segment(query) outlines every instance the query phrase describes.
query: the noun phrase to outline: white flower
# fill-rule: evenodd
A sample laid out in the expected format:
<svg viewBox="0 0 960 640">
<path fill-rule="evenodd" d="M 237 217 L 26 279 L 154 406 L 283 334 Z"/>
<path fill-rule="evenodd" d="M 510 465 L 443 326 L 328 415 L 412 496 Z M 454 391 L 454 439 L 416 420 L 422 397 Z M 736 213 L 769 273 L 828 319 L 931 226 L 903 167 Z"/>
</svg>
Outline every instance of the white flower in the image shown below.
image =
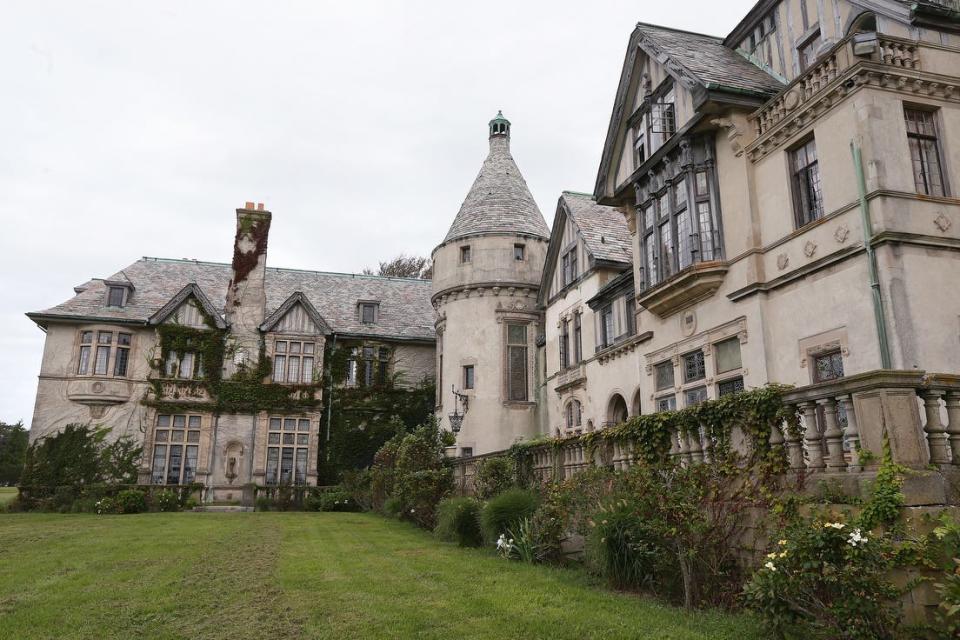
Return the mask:
<svg viewBox="0 0 960 640">
<path fill-rule="evenodd" d="M 410 511 L 411 514 L 414 514 L 415 513 L 415 509 L 413 508 L 411 508 Z"/>
<path fill-rule="evenodd" d="M 510 543 L 507 540 L 505 535 L 501 534 L 497 541 L 496 546 L 498 550 L 503 550 L 509 547 Z"/>
<path fill-rule="evenodd" d="M 829 522 L 824 524 L 824 528 L 833 528 L 838 530 L 843 529 L 845 525 L 842 523 L 838 522 L 830 523 Z"/>
<path fill-rule="evenodd" d="M 776 566 L 770 561 L 769 561 L 764 564 L 764 567 L 770 570 L 771 571 L 776 571 Z"/>
<path fill-rule="evenodd" d="M 869 540 L 861 535 L 861 530 L 858 528 L 851 532 L 848 538 L 847 543 L 853 547 L 861 546 L 865 545 Z"/>
<path fill-rule="evenodd" d="M 774 552 L 775 553 L 769 553 L 767 554 L 767 558 L 770 560 L 774 559 L 778 557 L 778 554 Z"/>
</svg>

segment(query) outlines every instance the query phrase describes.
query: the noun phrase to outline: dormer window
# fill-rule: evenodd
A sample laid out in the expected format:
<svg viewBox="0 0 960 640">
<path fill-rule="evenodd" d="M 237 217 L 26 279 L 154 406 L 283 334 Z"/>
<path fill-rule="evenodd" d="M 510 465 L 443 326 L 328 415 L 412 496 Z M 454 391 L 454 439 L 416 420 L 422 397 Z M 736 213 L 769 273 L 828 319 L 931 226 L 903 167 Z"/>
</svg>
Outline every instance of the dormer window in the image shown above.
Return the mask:
<svg viewBox="0 0 960 640">
<path fill-rule="evenodd" d="M 378 310 L 378 304 L 374 302 L 361 302 L 359 305 L 359 319 L 362 324 L 374 324 L 377 322 Z"/>
<path fill-rule="evenodd" d="M 471 249 L 470 245 L 460 246 L 460 264 L 471 263 Z"/>
<path fill-rule="evenodd" d="M 124 287 L 116 286 L 109 286 L 108 288 L 107 305 L 111 307 L 124 307 L 125 295 L 126 291 Z"/>
</svg>

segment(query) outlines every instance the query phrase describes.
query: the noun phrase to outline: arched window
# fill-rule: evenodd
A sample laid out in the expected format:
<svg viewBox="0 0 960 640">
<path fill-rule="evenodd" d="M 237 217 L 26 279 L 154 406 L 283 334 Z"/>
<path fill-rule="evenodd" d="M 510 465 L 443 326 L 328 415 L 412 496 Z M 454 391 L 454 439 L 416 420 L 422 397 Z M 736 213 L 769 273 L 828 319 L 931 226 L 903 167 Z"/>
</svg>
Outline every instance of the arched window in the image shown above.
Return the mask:
<svg viewBox="0 0 960 640">
<path fill-rule="evenodd" d="M 638 416 L 642 414 L 641 395 L 641 391 L 638 387 L 633 397 L 632 408 L 631 416 Z"/>
<path fill-rule="evenodd" d="M 877 24 L 876 15 L 872 12 L 863 12 L 853 18 L 850 22 L 847 31 L 848 34 L 867 32 L 875 32 L 877 29 Z"/>
<path fill-rule="evenodd" d="M 582 410 L 581 403 L 577 400 L 573 398 L 566 406 L 566 425 L 567 429 L 575 429 L 580 427 L 582 423 Z"/>
</svg>

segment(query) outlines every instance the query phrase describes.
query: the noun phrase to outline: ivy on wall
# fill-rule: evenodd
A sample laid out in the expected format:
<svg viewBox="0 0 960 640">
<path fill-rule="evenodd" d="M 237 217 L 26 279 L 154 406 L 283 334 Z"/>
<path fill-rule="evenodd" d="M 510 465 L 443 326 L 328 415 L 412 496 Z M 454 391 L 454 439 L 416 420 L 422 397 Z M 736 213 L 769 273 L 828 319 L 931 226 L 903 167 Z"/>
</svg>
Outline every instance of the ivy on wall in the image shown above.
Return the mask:
<svg viewBox="0 0 960 640">
<path fill-rule="evenodd" d="M 720 460 L 737 456 L 732 449 L 731 437 L 737 428 L 747 440 L 750 450 L 751 463 L 764 463 L 773 471 L 785 469 L 786 462 L 782 450 L 773 450 L 770 444 L 771 429 L 785 424 L 790 433 L 798 438 L 802 436 L 796 412 L 782 403 L 781 395 L 788 387 L 781 385 L 768 385 L 760 388 L 730 395 L 679 410 L 635 416 L 616 426 L 607 429 L 559 438 L 543 438 L 514 444 L 508 453 L 516 461 L 519 474 L 526 475 L 531 473 L 531 453 L 535 449 L 550 445 L 558 450 L 571 443 L 583 444 L 589 457 L 613 443 L 631 446 L 633 454 L 649 464 L 657 464 L 669 459 L 672 441 L 676 435 L 684 436 L 699 429 L 711 441 L 713 455 Z"/>
</svg>

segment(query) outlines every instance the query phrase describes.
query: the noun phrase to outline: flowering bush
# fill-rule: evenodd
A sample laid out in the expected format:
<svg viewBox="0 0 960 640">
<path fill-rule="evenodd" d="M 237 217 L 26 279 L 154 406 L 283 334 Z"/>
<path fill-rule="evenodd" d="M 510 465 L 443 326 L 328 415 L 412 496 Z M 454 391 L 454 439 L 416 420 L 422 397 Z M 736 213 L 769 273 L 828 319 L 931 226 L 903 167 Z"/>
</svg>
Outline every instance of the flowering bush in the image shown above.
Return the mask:
<svg viewBox="0 0 960 640">
<path fill-rule="evenodd" d="M 306 506 L 308 510 L 335 512 L 352 512 L 361 511 L 360 506 L 352 494 L 342 489 L 337 489 L 315 494 L 311 493 L 306 500 Z"/>
<path fill-rule="evenodd" d="M 745 598 L 748 605 L 755 609 L 781 634 L 789 630 L 807 637 L 854 639 L 881 639 L 894 637 L 899 624 L 900 612 L 896 600 L 900 593 L 886 575 L 896 561 L 896 549 L 888 534 L 870 534 L 856 524 L 849 524 L 834 518 L 798 519 L 787 527 L 745 589 Z"/>
<path fill-rule="evenodd" d="M 96 514 L 113 514 L 120 513 L 119 506 L 116 500 L 110 497 L 103 497 L 95 503 Z"/>
<path fill-rule="evenodd" d="M 179 510 L 179 503 L 177 493 L 171 490 L 162 490 L 153 495 L 153 503 L 157 510 L 163 512 L 171 512 Z"/>
</svg>

